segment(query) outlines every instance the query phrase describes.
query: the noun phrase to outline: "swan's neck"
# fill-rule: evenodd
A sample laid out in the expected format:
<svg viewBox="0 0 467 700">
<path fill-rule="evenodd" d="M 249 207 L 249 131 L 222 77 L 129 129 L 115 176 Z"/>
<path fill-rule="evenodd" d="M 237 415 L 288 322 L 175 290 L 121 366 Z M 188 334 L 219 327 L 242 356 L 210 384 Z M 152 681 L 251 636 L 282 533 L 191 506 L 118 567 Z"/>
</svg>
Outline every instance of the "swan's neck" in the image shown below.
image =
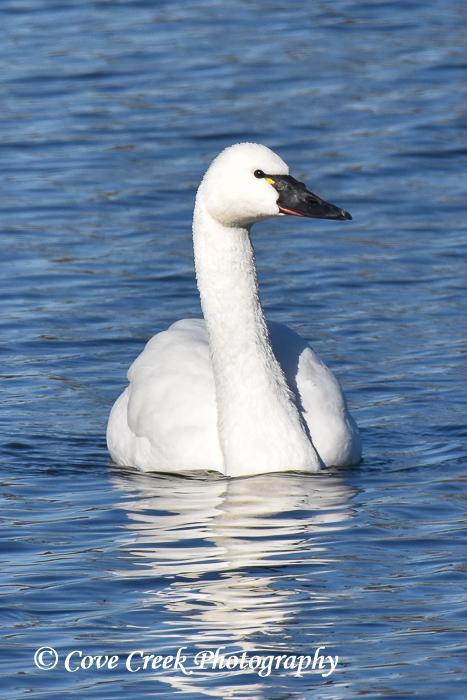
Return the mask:
<svg viewBox="0 0 467 700">
<path fill-rule="evenodd" d="M 198 194 L 194 217 L 193 230 L 196 274 L 203 312 L 207 326 L 215 381 L 220 442 L 224 458 L 224 473 L 233 476 L 264 472 L 298 469 L 313 470 L 319 466 L 319 459 L 303 427 L 299 414 L 284 376 L 271 348 L 267 327 L 259 298 L 254 255 L 248 228 L 227 227 L 213 219 L 203 204 L 202 196 Z"/>
</svg>

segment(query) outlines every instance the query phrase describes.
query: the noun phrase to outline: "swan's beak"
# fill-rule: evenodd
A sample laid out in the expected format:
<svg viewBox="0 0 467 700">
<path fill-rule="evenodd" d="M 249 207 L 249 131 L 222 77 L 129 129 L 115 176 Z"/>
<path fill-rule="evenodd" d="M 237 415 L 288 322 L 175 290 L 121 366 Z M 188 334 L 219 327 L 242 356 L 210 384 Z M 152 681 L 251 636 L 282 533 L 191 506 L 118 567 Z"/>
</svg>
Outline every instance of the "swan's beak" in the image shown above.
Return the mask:
<svg viewBox="0 0 467 700">
<path fill-rule="evenodd" d="M 277 202 L 281 213 L 291 215 L 302 217 L 306 217 L 341 220 L 348 220 L 352 219 L 350 213 L 332 204 L 327 202 L 308 190 L 304 183 L 300 182 L 288 175 L 266 175 L 265 178 L 277 191 L 279 195 Z"/>
</svg>

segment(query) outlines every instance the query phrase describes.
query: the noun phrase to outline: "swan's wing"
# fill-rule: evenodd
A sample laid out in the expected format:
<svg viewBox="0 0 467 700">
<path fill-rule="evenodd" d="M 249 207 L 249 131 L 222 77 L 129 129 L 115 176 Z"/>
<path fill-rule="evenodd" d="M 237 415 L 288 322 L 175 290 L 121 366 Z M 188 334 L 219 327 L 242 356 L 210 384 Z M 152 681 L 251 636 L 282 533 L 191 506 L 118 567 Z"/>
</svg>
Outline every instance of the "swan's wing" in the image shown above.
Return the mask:
<svg viewBox="0 0 467 700">
<path fill-rule="evenodd" d="M 108 444 L 113 460 L 120 464 L 130 464 L 148 470 L 182 471 L 192 469 L 216 469 L 222 472 L 222 456 L 218 439 L 214 381 L 204 320 L 191 319 L 177 322 L 167 330 L 154 336 L 128 370 L 129 386 L 117 401 L 110 415 L 108 429 Z"/>
<path fill-rule="evenodd" d="M 274 352 L 286 376 L 289 385 L 296 398 L 297 405 L 308 427 L 313 444 L 324 463 L 328 466 L 343 466 L 358 463 L 361 453 L 361 447 L 358 429 L 347 408 L 344 396 L 338 380 L 302 337 L 284 325 L 275 323 L 268 323 L 269 331 Z"/>
</svg>

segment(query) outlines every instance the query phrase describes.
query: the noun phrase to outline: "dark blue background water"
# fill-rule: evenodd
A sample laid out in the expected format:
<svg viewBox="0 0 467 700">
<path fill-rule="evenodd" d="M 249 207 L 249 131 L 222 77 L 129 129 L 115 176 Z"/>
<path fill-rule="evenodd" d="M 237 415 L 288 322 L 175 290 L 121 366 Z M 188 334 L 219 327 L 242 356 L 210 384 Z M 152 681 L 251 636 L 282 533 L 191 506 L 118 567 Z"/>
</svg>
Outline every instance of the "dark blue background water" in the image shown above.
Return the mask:
<svg viewBox="0 0 467 700">
<path fill-rule="evenodd" d="M 467 63 L 465 49 L 467 9 L 463 0 L 264 2 L 198 0 L 194 2 L 3 0 L 1 7 L 0 216 L 1 228 L 2 516 L 1 559 L 3 696 L 10 698 L 161 698 L 180 691 L 193 700 L 209 696 L 235 699 L 465 697 L 466 580 L 465 576 L 466 354 L 466 272 Z M 353 212 L 353 224 L 337 227 L 326 222 L 283 219 L 256 227 L 255 240 L 264 305 L 270 319 L 286 322 L 306 336 L 341 379 L 363 434 L 365 460 L 358 468 L 320 476 L 274 475 L 241 480 L 152 476 L 109 468 L 104 438 L 108 410 L 125 382 L 125 370 L 149 337 L 176 319 L 200 315 L 192 264 L 190 222 L 195 187 L 210 160 L 222 147 L 242 139 L 263 142 L 277 150 L 314 190 Z M 188 678 L 177 672 L 63 671 L 63 657 L 70 649 L 123 656 L 135 648 L 166 655 L 185 645 L 190 652 L 222 645 L 231 651 L 307 654 L 322 645 L 341 658 L 333 676 L 276 672 L 263 680 L 254 673 L 204 672 Z M 32 664 L 36 647 L 55 646 L 61 657 L 56 670 L 41 671 Z"/>
</svg>

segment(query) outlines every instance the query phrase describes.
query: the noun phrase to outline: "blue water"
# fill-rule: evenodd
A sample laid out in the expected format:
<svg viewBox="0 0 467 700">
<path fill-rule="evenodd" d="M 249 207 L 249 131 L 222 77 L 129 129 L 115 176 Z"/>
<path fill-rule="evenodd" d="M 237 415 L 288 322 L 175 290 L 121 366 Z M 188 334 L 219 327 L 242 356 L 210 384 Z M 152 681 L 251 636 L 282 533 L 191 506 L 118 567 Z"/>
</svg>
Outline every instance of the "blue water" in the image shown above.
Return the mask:
<svg viewBox="0 0 467 700">
<path fill-rule="evenodd" d="M 212 697 L 235 699 L 466 698 L 465 466 L 467 462 L 466 273 L 467 64 L 465 50 L 467 10 L 462 0 L 278 2 L 106 0 L 3 0 L 1 7 L 0 203 L 2 430 L 1 630 L 2 697 L 113 699 L 180 696 L 193 700 Z M 192 263 L 190 223 L 195 188 L 210 159 L 224 146 L 240 140 L 258 140 L 274 148 L 315 191 L 353 213 L 352 224 L 283 219 L 258 225 L 254 235 L 263 301 L 269 317 L 299 330 L 340 377 L 364 439 L 364 462 L 358 467 L 317 476 L 273 475 L 237 480 L 146 475 L 109 467 L 104 437 L 108 410 L 125 383 L 125 370 L 150 336 L 177 319 L 200 315 Z M 173 669 L 130 673 L 119 663 L 134 649 L 168 656 L 184 646 L 188 655 L 222 646 L 232 653 L 313 655 L 319 645 L 340 659 L 330 676 L 279 670 L 264 678 L 251 670 L 200 670 L 190 676 Z M 63 659 L 71 650 L 120 656 L 116 669 L 66 672 Z M 54 670 L 39 670 L 32 661 L 36 648 L 54 646 L 60 658 Z"/>
</svg>

